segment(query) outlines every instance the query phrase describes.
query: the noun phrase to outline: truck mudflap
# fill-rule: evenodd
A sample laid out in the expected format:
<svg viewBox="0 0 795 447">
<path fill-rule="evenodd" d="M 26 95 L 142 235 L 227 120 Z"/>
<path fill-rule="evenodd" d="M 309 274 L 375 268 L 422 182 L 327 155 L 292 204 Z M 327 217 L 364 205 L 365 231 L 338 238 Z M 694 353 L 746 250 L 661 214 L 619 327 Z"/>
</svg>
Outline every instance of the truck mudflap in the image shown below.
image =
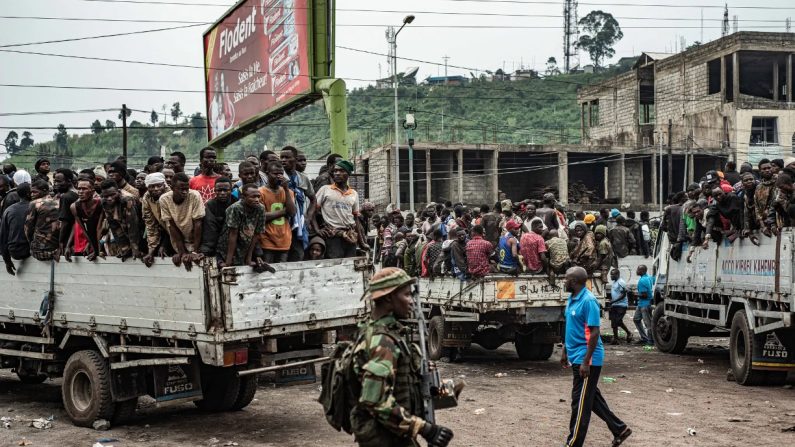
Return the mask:
<svg viewBox="0 0 795 447">
<path fill-rule="evenodd" d="M 774 331 L 760 334 L 754 334 L 754 349 L 751 367 L 756 370 L 769 370 L 774 371 L 791 370 L 795 370 L 795 339 L 790 331 L 788 338 L 784 332 L 780 334 Z"/>
<path fill-rule="evenodd" d="M 153 372 L 154 386 L 154 398 L 158 403 L 193 400 L 198 399 L 202 397 L 202 392 L 199 368 L 198 362 L 194 361 L 186 365 L 172 365 L 154 368 Z"/>
</svg>

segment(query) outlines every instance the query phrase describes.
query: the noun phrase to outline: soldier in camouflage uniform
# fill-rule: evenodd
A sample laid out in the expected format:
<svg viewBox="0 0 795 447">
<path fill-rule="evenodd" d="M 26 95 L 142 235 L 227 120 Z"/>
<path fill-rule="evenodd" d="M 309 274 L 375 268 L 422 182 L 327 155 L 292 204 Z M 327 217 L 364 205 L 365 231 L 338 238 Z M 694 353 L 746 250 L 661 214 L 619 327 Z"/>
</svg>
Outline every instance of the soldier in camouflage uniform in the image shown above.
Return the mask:
<svg viewBox="0 0 795 447">
<path fill-rule="evenodd" d="M 40 261 L 47 261 L 57 258 L 56 254 L 59 247 L 59 204 L 57 200 L 49 196 L 50 188 L 46 181 L 40 179 L 34 181 L 31 187 L 31 201 L 24 226 L 25 233 L 30 245 L 31 256 Z"/>
<path fill-rule="evenodd" d="M 446 447 L 454 435 L 450 429 L 425 421 L 418 415 L 423 414 L 423 403 L 421 391 L 420 360 L 419 348 L 408 340 L 411 330 L 397 320 L 411 317 L 413 304 L 411 287 L 414 281 L 402 269 L 390 267 L 381 270 L 373 276 L 370 282 L 369 297 L 372 301 L 372 314 L 359 328 L 360 334 L 365 331 L 365 335 L 354 351 L 354 370 L 362 385 L 361 395 L 358 404 L 351 413 L 351 424 L 357 443 L 361 446 L 393 447 L 418 445 L 415 438 L 420 435 L 427 440 L 429 446 Z"/>
</svg>

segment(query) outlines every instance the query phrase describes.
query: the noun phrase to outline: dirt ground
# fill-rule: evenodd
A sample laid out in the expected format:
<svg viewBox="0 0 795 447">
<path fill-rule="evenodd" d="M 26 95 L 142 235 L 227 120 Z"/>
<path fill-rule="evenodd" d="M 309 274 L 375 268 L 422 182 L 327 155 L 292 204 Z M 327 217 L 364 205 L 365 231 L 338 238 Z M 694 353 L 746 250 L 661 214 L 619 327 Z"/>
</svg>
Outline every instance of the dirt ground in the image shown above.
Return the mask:
<svg viewBox="0 0 795 447">
<path fill-rule="evenodd" d="M 676 356 L 646 350 L 636 345 L 608 346 L 603 376 L 615 378 L 615 383 L 600 382 L 600 387 L 613 411 L 633 428 L 634 433 L 624 446 L 776 446 L 795 445 L 795 426 L 795 391 L 791 386 L 767 388 L 744 387 L 726 380 L 729 357 L 725 339 L 694 338 L 684 355 Z M 138 418 L 130 425 L 115 427 L 103 432 L 72 426 L 60 403 L 60 381 L 49 381 L 41 385 L 24 385 L 5 371 L 0 377 L 0 416 L 13 418 L 10 429 L 0 429 L 0 446 L 18 446 L 23 439 L 31 446 L 91 446 L 102 438 L 115 439 L 102 444 L 118 446 L 353 446 L 352 437 L 334 431 L 325 421 L 316 399 L 319 393 L 317 384 L 283 388 L 261 385 L 254 402 L 243 411 L 212 415 L 200 413 L 191 403 L 169 408 L 155 408 L 151 402 L 141 402 Z M 559 348 L 548 362 L 519 361 L 509 343 L 496 351 L 488 351 L 475 347 L 467 351 L 462 362 L 440 365 L 444 377 L 462 377 L 468 382 L 458 408 L 437 412 L 438 422 L 452 428 L 455 433 L 454 446 L 543 446 L 562 445 L 566 436 L 570 409 L 571 372 L 558 366 Z M 609 446 L 612 438 L 602 421 L 593 416 L 586 446 Z M 29 426 L 30 419 L 54 417 L 52 429 L 40 430 Z M 688 435 L 688 428 L 695 428 L 695 436 Z"/>
</svg>

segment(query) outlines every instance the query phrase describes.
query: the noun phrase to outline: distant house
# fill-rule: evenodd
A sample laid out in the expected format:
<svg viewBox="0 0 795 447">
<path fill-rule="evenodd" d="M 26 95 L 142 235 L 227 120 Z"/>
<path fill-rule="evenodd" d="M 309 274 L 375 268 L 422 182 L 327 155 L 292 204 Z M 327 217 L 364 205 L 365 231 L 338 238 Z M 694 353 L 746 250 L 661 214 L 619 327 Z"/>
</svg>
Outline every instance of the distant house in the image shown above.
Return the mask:
<svg viewBox="0 0 795 447">
<path fill-rule="evenodd" d="M 463 76 L 459 75 L 453 76 L 433 76 L 426 78 L 424 83 L 427 85 L 464 85 L 468 83 L 469 79 Z"/>
<path fill-rule="evenodd" d="M 510 77 L 510 81 L 520 81 L 525 80 L 538 79 L 539 75 L 537 71 L 530 69 L 519 69 L 514 72 Z"/>
<path fill-rule="evenodd" d="M 501 69 L 497 69 L 493 74 L 490 71 L 489 74 L 491 74 L 491 81 L 510 81 L 511 77 L 510 75 L 506 73 Z"/>
<path fill-rule="evenodd" d="M 420 67 L 409 67 L 406 72 L 398 73 L 398 79 L 400 85 L 411 85 L 409 86 L 417 85 L 417 81 L 416 76 Z M 376 89 L 386 89 L 393 88 L 393 76 L 388 77 L 376 80 Z"/>
</svg>

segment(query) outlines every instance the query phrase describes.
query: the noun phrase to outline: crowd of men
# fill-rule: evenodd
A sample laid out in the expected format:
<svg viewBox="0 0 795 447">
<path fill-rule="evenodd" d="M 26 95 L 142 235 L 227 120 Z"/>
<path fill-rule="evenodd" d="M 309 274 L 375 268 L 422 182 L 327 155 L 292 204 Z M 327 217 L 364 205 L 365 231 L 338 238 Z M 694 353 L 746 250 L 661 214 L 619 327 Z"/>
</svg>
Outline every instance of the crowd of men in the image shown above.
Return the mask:
<svg viewBox="0 0 795 447">
<path fill-rule="evenodd" d="M 653 233 L 647 212 L 642 212 L 638 221 L 634 212 L 628 211 L 625 216 L 617 209 L 601 209 L 598 214 L 580 213 L 568 214 L 552 193 L 546 193 L 540 201 L 525 200 L 517 203 L 505 198 L 491 207 L 484 205 L 477 208 L 469 208 L 462 204 L 430 204 L 421 212 L 404 214 L 398 209 L 389 209 L 384 216 L 374 215 L 374 206 L 365 202 L 362 211 L 362 227 L 375 234 L 373 244 L 380 248 L 377 254 L 383 267 L 403 267 L 411 276 L 428 277 L 451 275 L 463 280 L 482 277 L 490 273 L 518 274 L 523 273 L 555 275 L 564 273 L 570 266 L 581 266 L 589 273 L 600 271 L 606 276 L 610 269 L 618 264 L 616 259 L 631 255 L 650 256 Z"/>
<path fill-rule="evenodd" d="M 318 177 L 311 181 L 305 173 L 307 156 L 288 145 L 278 153 L 267 150 L 240 163 L 236 178 L 227 164 L 218 162 L 215 149 L 205 148 L 199 152 L 199 166 L 191 177 L 185 172 L 186 156 L 180 152 L 173 152 L 167 160 L 157 156 L 151 157 L 140 172 L 130 169 L 122 156 L 112 162 L 76 172 L 62 167 L 50 173 L 50 161 L 45 158 L 37 160 L 32 174 L 11 164 L 4 165 L 0 181 L 0 248 L 7 272 L 14 276 L 17 262 L 30 257 L 42 261 L 71 261 L 73 256 L 83 256 L 89 261 L 110 256 L 122 259 L 138 259 L 151 267 L 157 258 L 170 257 L 174 264 L 188 269 L 204 258 L 215 259 L 219 266 L 249 265 L 259 271 L 267 270 L 274 263 L 356 256 L 357 250 L 369 250 L 361 225 L 358 193 L 347 185 L 354 164 L 332 154 Z"/>
</svg>

